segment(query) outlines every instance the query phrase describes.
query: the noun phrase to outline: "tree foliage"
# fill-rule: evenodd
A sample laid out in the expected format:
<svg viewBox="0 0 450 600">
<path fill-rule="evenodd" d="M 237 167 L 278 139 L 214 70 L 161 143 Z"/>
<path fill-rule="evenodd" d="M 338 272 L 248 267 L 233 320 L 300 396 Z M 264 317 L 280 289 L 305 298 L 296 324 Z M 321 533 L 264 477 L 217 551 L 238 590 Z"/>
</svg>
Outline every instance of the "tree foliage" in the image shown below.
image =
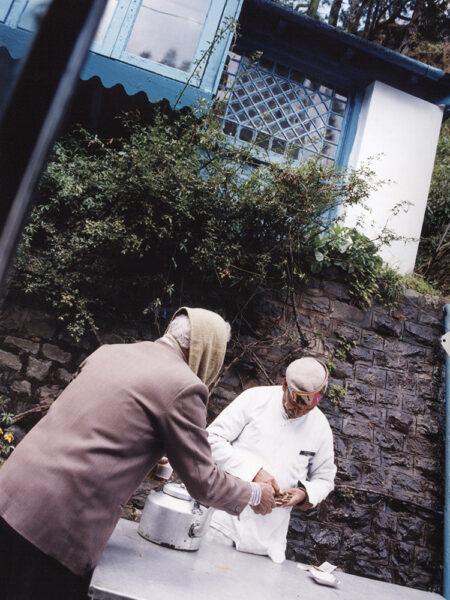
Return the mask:
<svg viewBox="0 0 450 600">
<path fill-rule="evenodd" d="M 448 58 L 445 51 L 445 39 L 448 34 L 448 19 L 447 12 L 448 4 L 446 0 L 310 0 L 306 3 L 295 0 L 278 0 L 283 4 L 300 11 L 304 11 L 309 17 L 326 19 L 330 25 L 339 27 L 349 32 L 442 69 L 448 69 Z"/>
<path fill-rule="evenodd" d="M 416 265 L 418 272 L 437 286 L 445 293 L 450 293 L 450 187 L 449 183 L 450 163 L 450 123 L 447 121 L 442 128 L 437 150 L 435 164 L 421 236 Z"/>
<path fill-rule="evenodd" d="M 350 10 L 343 16 L 346 29 L 352 33 L 356 33 L 370 40 L 438 67 L 444 68 L 444 41 L 446 25 L 446 16 L 447 2 L 440 0 L 352 0 Z"/>
<path fill-rule="evenodd" d="M 295 279 L 308 271 L 313 260 L 314 242 L 328 226 L 327 216 L 339 203 L 345 206 L 363 201 L 372 187 L 369 170 L 343 172 L 313 160 L 301 166 L 256 163 L 251 148 L 238 148 L 223 134 L 211 113 L 201 119 L 192 112 L 184 112 L 175 118 L 158 110 L 151 125 L 142 125 L 137 117 L 127 116 L 125 123 L 126 133 L 122 139 L 101 140 L 84 130 L 79 130 L 56 146 L 40 187 L 40 199 L 32 214 L 19 252 L 12 286 L 13 290 L 33 294 L 52 306 L 77 337 L 101 314 L 138 315 L 168 302 L 175 293 L 178 299 L 190 287 L 221 290 L 245 298 L 259 287 L 291 285 Z"/>
</svg>

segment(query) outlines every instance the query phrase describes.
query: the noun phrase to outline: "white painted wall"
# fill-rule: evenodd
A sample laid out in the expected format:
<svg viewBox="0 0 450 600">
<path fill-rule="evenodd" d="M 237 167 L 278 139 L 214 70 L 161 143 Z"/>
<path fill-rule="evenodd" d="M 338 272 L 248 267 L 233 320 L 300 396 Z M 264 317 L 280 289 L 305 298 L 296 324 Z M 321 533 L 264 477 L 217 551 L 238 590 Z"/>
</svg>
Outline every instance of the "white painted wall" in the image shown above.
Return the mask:
<svg viewBox="0 0 450 600">
<path fill-rule="evenodd" d="M 357 168 L 372 157 L 380 156 L 370 162 L 378 180 L 391 180 L 391 183 L 372 193 L 367 204 L 372 211 L 370 215 L 360 207 L 347 208 L 344 224 L 351 227 L 357 226 L 358 221 L 364 220 L 358 229 L 373 239 L 388 221 L 388 227 L 400 235 L 417 240 L 409 242 L 395 242 L 390 246 L 383 247 L 381 253 L 384 260 L 392 266 L 397 266 L 402 273 L 409 273 L 413 271 L 425 210 L 442 118 L 442 108 L 377 81 L 367 88 L 359 118 L 357 131 L 348 166 Z M 401 200 L 412 203 L 407 212 L 392 216 L 390 210 Z"/>
</svg>

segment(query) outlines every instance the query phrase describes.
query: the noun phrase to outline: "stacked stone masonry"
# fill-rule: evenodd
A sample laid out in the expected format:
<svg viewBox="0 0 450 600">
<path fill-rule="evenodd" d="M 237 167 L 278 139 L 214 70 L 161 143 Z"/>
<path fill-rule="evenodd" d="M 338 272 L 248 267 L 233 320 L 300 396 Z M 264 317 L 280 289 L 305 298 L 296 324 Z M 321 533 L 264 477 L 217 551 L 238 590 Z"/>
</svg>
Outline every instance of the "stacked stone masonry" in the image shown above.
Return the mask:
<svg viewBox="0 0 450 600">
<path fill-rule="evenodd" d="M 225 369 L 210 402 L 209 421 L 217 414 L 242 390 L 252 386 L 280 383 L 287 363 L 307 353 L 333 362 L 331 383 L 340 393 L 322 401 L 321 406 L 333 429 L 338 470 L 335 489 L 326 501 L 307 514 L 293 510 L 288 540 L 288 558 L 315 565 L 327 560 L 348 572 L 422 589 L 440 591 L 442 574 L 444 415 L 444 354 L 438 340 L 443 331 L 443 300 L 407 290 L 401 303 L 391 309 L 376 305 L 365 311 L 353 305 L 347 287 L 340 282 L 314 280 L 295 294 L 295 304 L 282 293 L 268 294 L 257 299 L 246 315 L 246 327 L 227 353 Z M 93 334 L 76 343 L 51 315 L 29 308 L 7 305 L 0 317 L 0 394 L 5 399 L 4 408 L 16 414 L 28 412 L 16 422 L 15 432 L 18 441 L 70 380 L 83 358 L 98 346 L 99 341 Z M 98 333 L 102 343 L 129 342 L 157 337 L 147 322 L 111 326 Z M 133 497 L 124 514 L 138 519 L 150 485 L 145 481 Z"/>
</svg>

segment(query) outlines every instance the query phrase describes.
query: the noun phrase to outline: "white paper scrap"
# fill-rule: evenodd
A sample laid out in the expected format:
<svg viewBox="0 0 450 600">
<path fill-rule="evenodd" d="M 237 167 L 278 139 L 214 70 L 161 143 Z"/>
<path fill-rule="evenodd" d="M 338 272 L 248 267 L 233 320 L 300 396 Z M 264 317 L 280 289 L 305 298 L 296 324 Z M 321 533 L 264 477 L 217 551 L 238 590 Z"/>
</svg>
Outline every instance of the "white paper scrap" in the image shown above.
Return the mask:
<svg viewBox="0 0 450 600">
<path fill-rule="evenodd" d="M 330 573 L 325 573 L 314 568 L 310 569 L 310 574 L 316 582 L 316 583 L 332 587 L 336 587 L 339 586 L 340 582 L 335 576 Z"/>
<path fill-rule="evenodd" d="M 316 568 L 315 566 L 316 569 L 326 573 L 330 573 L 336 569 L 337 567 L 326 561 Z"/>
</svg>

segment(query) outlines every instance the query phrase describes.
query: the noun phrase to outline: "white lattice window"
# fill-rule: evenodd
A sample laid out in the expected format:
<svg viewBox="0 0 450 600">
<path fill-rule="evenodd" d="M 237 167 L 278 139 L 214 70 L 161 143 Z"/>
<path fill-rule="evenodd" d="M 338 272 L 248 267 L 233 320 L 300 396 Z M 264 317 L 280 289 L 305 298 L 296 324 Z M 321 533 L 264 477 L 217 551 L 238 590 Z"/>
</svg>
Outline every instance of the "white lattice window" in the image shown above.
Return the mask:
<svg viewBox="0 0 450 600">
<path fill-rule="evenodd" d="M 223 119 L 223 129 L 226 134 L 244 142 L 253 142 L 257 148 L 267 152 L 274 157 L 291 156 L 295 161 L 302 162 L 313 156 L 320 156 L 329 163 L 335 160 L 347 104 L 347 94 L 324 81 L 313 77 L 305 73 L 268 60 L 263 57 L 256 60 L 230 52 L 224 74 L 219 98 L 226 103 Z"/>
</svg>

